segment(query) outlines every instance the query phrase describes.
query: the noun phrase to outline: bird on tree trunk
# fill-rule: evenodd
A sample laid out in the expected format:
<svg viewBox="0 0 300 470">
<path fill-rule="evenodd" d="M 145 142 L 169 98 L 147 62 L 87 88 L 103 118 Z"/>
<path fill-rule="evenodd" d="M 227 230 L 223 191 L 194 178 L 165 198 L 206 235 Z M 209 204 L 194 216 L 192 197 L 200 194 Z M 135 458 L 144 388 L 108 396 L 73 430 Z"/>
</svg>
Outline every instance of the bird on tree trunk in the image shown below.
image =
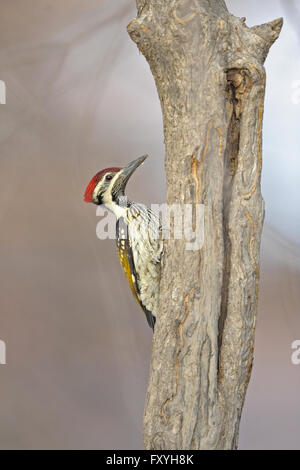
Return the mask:
<svg viewBox="0 0 300 470">
<path fill-rule="evenodd" d="M 160 277 L 160 261 L 162 250 L 161 227 L 159 219 L 156 214 L 144 205 L 130 200 L 125 195 L 125 187 L 130 177 L 134 172 L 146 159 L 147 154 L 131 162 L 123 168 L 111 167 L 99 171 L 91 180 L 86 189 L 84 196 L 84 201 L 104 206 L 116 215 L 116 239 L 119 258 L 133 294 L 146 316 L 149 326 L 154 329 L 158 308 Z"/>
</svg>

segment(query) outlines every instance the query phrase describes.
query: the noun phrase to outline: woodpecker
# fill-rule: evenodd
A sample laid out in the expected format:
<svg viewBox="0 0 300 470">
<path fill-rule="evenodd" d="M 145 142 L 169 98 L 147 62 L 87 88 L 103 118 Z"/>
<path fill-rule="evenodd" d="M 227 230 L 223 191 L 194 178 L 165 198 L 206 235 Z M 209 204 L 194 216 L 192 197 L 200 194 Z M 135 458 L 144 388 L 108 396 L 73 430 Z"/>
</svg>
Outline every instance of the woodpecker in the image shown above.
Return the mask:
<svg viewBox="0 0 300 470">
<path fill-rule="evenodd" d="M 162 250 L 161 225 L 159 219 L 154 212 L 142 204 L 131 201 L 125 195 L 125 187 L 130 177 L 134 172 L 146 159 L 147 154 L 131 162 L 123 168 L 111 167 L 99 171 L 91 180 L 86 189 L 84 196 L 84 201 L 104 206 L 116 215 L 116 239 L 119 258 L 133 294 L 146 316 L 149 326 L 154 330 L 158 307 L 160 275 L 160 261 Z"/>
</svg>

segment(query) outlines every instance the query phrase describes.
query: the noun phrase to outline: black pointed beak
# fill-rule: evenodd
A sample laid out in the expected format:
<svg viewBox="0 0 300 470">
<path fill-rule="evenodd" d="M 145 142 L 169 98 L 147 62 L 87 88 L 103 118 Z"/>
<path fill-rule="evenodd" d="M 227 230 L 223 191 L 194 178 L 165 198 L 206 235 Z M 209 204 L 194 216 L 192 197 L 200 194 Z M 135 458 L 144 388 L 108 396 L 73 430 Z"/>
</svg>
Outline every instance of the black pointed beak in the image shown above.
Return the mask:
<svg viewBox="0 0 300 470">
<path fill-rule="evenodd" d="M 124 190 L 128 181 L 130 177 L 139 166 L 145 161 L 148 156 L 149 155 L 144 155 L 134 160 L 124 167 L 120 175 L 122 189 Z"/>
</svg>

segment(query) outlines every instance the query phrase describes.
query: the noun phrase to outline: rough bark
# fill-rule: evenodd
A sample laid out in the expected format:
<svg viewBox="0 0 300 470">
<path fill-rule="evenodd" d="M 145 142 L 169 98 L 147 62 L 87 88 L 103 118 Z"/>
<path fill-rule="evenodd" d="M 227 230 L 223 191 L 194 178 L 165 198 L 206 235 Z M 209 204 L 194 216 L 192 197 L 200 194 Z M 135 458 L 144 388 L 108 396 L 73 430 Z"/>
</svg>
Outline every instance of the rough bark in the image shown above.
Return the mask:
<svg viewBox="0 0 300 470">
<path fill-rule="evenodd" d="M 251 372 L 258 294 L 260 241 L 264 215 L 264 203 L 261 195 L 260 182 L 262 162 L 262 128 L 265 82 L 265 70 L 263 64 L 270 47 L 280 34 L 282 19 L 251 28 L 247 27 L 244 18 L 238 18 L 229 13 L 223 0 L 137 0 L 137 17 L 128 26 L 128 32 L 148 61 L 155 80 L 162 108 L 166 151 L 167 204 L 204 203 L 204 247 L 197 251 L 186 251 L 186 240 L 165 240 L 160 297 L 160 315 L 156 324 L 144 421 L 144 448 L 149 449 L 231 449 L 237 447 L 240 416 Z"/>
</svg>

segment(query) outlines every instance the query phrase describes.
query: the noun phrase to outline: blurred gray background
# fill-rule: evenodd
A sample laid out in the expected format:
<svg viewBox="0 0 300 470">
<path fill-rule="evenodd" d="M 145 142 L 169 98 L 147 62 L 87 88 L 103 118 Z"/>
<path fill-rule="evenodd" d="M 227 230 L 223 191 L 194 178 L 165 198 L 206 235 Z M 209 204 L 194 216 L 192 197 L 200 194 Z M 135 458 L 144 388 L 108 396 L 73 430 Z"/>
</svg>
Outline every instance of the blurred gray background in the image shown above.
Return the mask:
<svg viewBox="0 0 300 470">
<path fill-rule="evenodd" d="M 141 448 L 142 415 L 147 382 L 152 335 L 128 288 L 117 259 L 114 240 L 99 241 L 96 236 L 96 207 L 82 203 L 84 189 L 93 174 L 105 166 L 121 166 L 145 152 L 152 155 L 127 188 L 131 198 L 147 203 L 164 201 L 165 183 L 163 164 L 164 153 L 161 113 L 153 79 L 146 61 L 128 37 L 125 26 L 135 15 L 134 0 L 0 0 L 0 79 L 5 80 L 7 88 L 7 105 L 0 105 L 1 170 L 0 175 L 0 275 L 1 297 L 0 338 L 7 344 L 7 365 L 0 365 L 0 449 L 89 449 L 126 449 Z M 228 9 L 238 16 L 246 16 L 248 25 L 258 24 L 284 15 L 285 23 L 281 37 L 272 48 L 266 63 L 267 85 L 264 131 L 263 193 L 266 204 L 266 221 L 263 235 L 259 311 L 256 338 L 254 369 L 247 395 L 240 432 L 240 449 L 300 449 L 300 367 L 291 363 L 291 342 L 300 338 L 300 239 L 300 161 L 299 157 L 300 85 L 300 1 L 284 0 L 227 0 Z"/>
</svg>

